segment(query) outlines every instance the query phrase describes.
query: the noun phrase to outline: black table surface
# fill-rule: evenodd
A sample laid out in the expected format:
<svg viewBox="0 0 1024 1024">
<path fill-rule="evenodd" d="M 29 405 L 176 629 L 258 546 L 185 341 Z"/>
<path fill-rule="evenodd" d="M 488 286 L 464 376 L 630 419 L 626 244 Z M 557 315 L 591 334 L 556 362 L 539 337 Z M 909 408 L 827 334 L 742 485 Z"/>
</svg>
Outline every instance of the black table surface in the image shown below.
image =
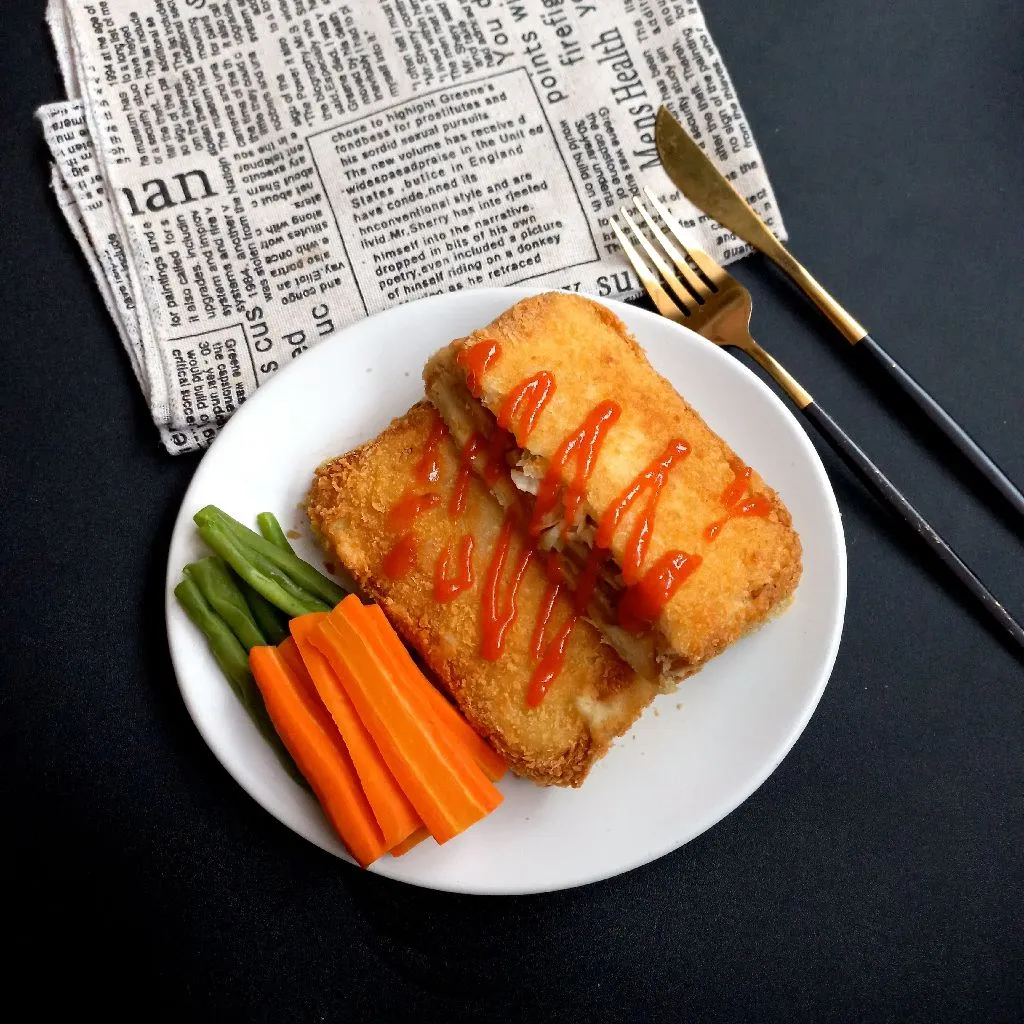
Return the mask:
<svg viewBox="0 0 1024 1024">
<path fill-rule="evenodd" d="M 196 732 L 177 693 L 163 629 L 163 574 L 172 520 L 198 459 L 165 455 L 88 271 L 49 194 L 46 156 L 33 109 L 62 95 L 38 1 L 5 5 L 0 60 L 2 159 L 0 291 L 4 399 L 0 760 L 9 868 L 4 930 L 23 956 L 8 972 L 7 988 L 37 970 L 33 1000 L 150 1021 L 517 1020 L 537 1021 L 1010 1020 L 1024 1017 L 1024 669 L 1014 656 L 826 450 L 822 453 L 843 513 L 850 560 L 845 635 L 830 684 L 806 732 L 767 784 L 724 821 L 676 852 L 619 878 L 558 894 L 506 899 L 443 895 L 389 882 L 338 863 L 272 819 L 221 769 Z M 1024 256 L 1024 74 L 1024 6 L 1017 0 L 705 2 L 705 11 L 751 120 L 798 255 L 959 418 L 1017 482 L 1024 482 Z M 735 268 L 754 294 L 754 331 L 811 388 L 1018 616 L 1024 616 L 1023 536 L 928 434 L 885 403 L 800 298 L 758 257 Z"/>
</svg>

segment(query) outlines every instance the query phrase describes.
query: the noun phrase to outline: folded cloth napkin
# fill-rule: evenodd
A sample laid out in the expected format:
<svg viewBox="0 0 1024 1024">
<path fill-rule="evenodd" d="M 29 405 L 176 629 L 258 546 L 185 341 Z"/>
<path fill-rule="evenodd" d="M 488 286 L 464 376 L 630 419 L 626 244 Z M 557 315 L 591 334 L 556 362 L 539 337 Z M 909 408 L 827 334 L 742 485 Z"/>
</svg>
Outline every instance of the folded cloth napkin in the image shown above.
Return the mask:
<svg viewBox="0 0 1024 1024">
<path fill-rule="evenodd" d="M 89 262 L 168 452 L 204 448 L 235 409 L 283 365 L 351 322 L 399 303 L 472 286 L 527 284 L 624 299 L 640 287 L 618 248 L 609 223 L 617 208 L 645 185 L 670 204 L 698 244 L 723 263 L 745 256 L 747 248 L 679 196 L 660 168 L 654 142 L 654 114 L 662 102 L 669 106 L 780 237 L 786 236 L 754 139 L 718 52 L 694 0 L 662 5 L 510 1 L 501 10 L 430 0 L 364 6 L 326 0 L 304 15 L 290 1 L 201 3 L 178 0 L 51 0 L 46 14 L 68 96 L 38 112 L 54 162 L 53 185 L 58 204 Z"/>
</svg>

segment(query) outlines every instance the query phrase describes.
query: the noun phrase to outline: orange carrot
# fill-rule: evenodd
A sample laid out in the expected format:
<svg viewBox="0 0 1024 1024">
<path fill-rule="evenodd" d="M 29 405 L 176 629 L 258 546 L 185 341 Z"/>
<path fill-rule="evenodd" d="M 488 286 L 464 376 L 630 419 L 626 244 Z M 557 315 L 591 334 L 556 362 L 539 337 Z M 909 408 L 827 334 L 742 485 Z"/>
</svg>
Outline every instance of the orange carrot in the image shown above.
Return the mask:
<svg viewBox="0 0 1024 1024">
<path fill-rule="evenodd" d="M 311 613 L 291 619 L 289 627 L 301 658 L 315 687 L 342 737 L 365 794 L 389 849 L 409 838 L 423 824 L 385 763 L 373 740 L 357 714 L 342 684 L 325 657 L 314 646 L 310 639 L 327 617 L 327 613 Z"/>
<path fill-rule="evenodd" d="M 457 742 L 466 747 L 470 755 L 493 783 L 499 781 L 508 770 L 504 760 L 472 727 L 454 706 L 423 675 L 379 605 L 370 605 L 362 614 L 368 630 L 390 653 L 400 667 L 404 678 L 420 681 L 424 684 L 415 687 L 416 692 L 424 697 L 425 703 L 441 725 L 449 730 Z"/>
<path fill-rule="evenodd" d="M 274 726 L 302 773 L 309 782 L 331 824 L 355 860 L 364 867 L 376 860 L 388 850 L 340 735 L 304 669 L 293 640 L 287 638 L 279 648 L 256 646 L 249 651 L 250 666 Z"/>
<path fill-rule="evenodd" d="M 284 663 L 297 679 L 305 682 L 308 673 L 306 669 L 296 642 L 287 638 L 277 646 L 276 650 Z"/>
<path fill-rule="evenodd" d="M 469 793 L 487 812 L 492 811 L 502 802 L 502 796 L 475 761 L 466 746 L 454 737 L 451 730 L 440 724 L 430 707 L 423 689 L 430 685 L 419 671 L 411 677 L 375 634 L 374 629 L 365 623 L 353 621 L 352 625 L 359 630 L 388 673 L 409 701 L 414 714 L 434 736 L 443 754 L 459 771 L 465 780 Z"/>
<path fill-rule="evenodd" d="M 459 770 L 474 798 L 489 812 L 497 807 L 504 798 L 482 771 L 466 745 L 458 741 L 450 729 L 440 723 L 431 706 L 427 694 L 431 685 L 409 656 L 397 635 L 389 628 L 394 645 L 386 644 L 380 637 L 379 619 L 372 614 L 371 607 L 354 600 L 330 613 L 335 616 L 344 616 L 360 634 L 394 681 L 403 691 L 416 718 L 432 730 L 445 755 Z M 405 656 L 399 658 L 393 647 L 399 647 Z"/>
<path fill-rule="evenodd" d="M 478 796 L 478 779 L 484 776 L 475 765 L 454 761 L 448 750 L 448 741 L 431 722 L 418 715 L 403 686 L 397 683 L 374 649 L 344 612 L 359 600 L 352 595 L 340 603 L 311 639 L 332 665 L 387 764 L 426 826 L 439 843 L 447 841 L 486 815 L 490 809 Z"/>
<path fill-rule="evenodd" d="M 386 634 L 380 625 L 380 620 L 368 607 L 351 605 L 345 611 L 374 648 L 399 685 L 403 686 L 418 716 L 432 724 L 451 759 L 463 766 L 467 779 L 474 783 L 473 791 L 481 802 L 492 809 L 500 803 L 500 795 L 484 772 L 469 745 L 456 736 L 453 730 L 441 721 L 432 704 L 429 694 L 436 691 L 411 659 L 398 637 L 389 626 Z M 463 722 L 464 729 L 472 733 L 468 723 Z M 476 744 L 483 742 L 473 733 Z"/>
<path fill-rule="evenodd" d="M 501 794 L 487 777 L 464 744 L 458 741 L 449 729 L 441 724 L 431 709 L 424 691 L 430 684 L 414 665 L 411 673 L 407 672 L 404 665 L 380 639 L 375 624 L 366 621 L 366 617 L 357 614 L 357 609 L 353 605 L 346 611 L 355 628 L 360 631 L 399 687 L 403 689 L 415 715 L 431 729 L 447 758 L 460 770 L 473 797 L 489 811 L 495 809 L 502 800 Z"/>
<path fill-rule="evenodd" d="M 430 837 L 430 833 L 425 827 L 421 827 L 402 842 L 396 845 L 390 852 L 393 857 L 400 857 L 414 848 L 426 839 Z"/>
</svg>

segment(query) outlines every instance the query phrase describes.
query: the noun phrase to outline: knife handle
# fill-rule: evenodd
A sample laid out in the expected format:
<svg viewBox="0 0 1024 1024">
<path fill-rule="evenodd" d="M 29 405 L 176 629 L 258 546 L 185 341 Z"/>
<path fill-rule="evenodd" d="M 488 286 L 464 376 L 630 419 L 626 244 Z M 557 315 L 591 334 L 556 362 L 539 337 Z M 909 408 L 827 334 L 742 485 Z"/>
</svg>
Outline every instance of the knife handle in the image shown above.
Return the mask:
<svg viewBox="0 0 1024 1024">
<path fill-rule="evenodd" d="M 935 427 L 1018 516 L 1024 523 L 1024 494 L 955 419 L 891 356 L 866 331 L 813 277 L 784 246 L 771 236 L 772 244 L 761 249 L 780 266 L 862 355 L 861 357 L 875 365 L 884 375 Z"/>
<path fill-rule="evenodd" d="M 1024 494 L 965 430 L 918 382 L 869 335 L 865 334 L 853 347 L 884 373 L 886 377 L 940 432 L 944 437 L 1005 501 L 1024 522 Z"/>
<path fill-rule="evenodd" d="M 766 238 L 757 247 L 780 267 L 843 335 L 850 343 L 856 343 L 867 334 L 867 329 L 848 313 L 845 309 L 807 270 L 771 232 L 765 229 Z"/>
<path fill-rule="evenodd" d="M 904 522 L 959 581 L 989 615 L 1015 642 L 1024 651 L 1024 630 L 973 572 L 897 488 L 821 406 L 813 401 L 800 410 L 803 414 L 874 496 Z"/>
</svg>

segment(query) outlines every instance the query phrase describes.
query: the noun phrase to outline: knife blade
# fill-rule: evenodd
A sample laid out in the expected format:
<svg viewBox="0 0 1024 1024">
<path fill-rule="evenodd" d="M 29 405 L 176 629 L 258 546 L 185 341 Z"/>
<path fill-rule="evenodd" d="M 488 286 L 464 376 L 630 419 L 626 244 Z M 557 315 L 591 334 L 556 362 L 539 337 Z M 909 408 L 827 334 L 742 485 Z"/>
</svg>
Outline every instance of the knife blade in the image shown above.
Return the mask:
<svg viewBox="0 0 1024 1024">
<path fill-rule="evenodd" d="M 960 424 L 957 420 L 830 295 L 774 235 L 667 108 L 662 106 L 656 115 L 655 142 L 665 172 L 682 194 L 700 210 L 774 261 L 815 304 L 865 359 L 874 365 L 932 424 L 991 487 L 995 489 L 1020 518 L 1024 521 L 1024 494 Z"/>
<path fill-rule="evenodd" d="M 655 142 L 665 172 L 682 194 L 700 210 L 774 261 L 808 296 L 851 343 L 857 343 L 868 331 L 840 305 L 810 274 L 776 237 L 669 110 L 662 105 L 656 117 Z"/>
</svg>

